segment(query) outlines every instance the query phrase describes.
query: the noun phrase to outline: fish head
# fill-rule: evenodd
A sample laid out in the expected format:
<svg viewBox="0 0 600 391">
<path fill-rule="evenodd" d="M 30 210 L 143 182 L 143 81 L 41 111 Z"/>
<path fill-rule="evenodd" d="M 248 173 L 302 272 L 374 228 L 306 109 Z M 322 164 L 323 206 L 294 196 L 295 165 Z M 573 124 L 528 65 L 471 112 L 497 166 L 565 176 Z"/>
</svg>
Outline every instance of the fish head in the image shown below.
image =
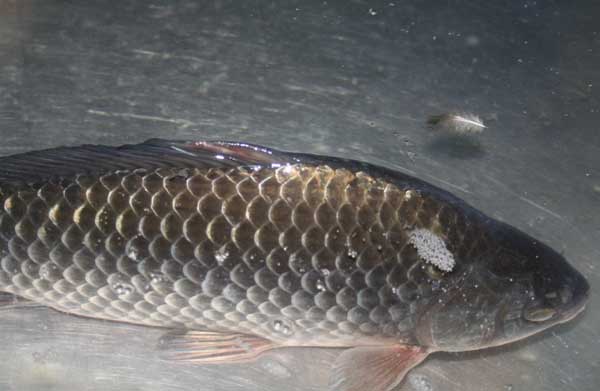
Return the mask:
<svg viewBox="0 0 600 391">
<path fill-rule="evenodd" d="M 588 299 L 590 287 L 584 276 L 571 266 L 563 256 L 541 242 L 510 226 L 496 223 L 489 248 L 484 252 L 475 256 L 472 261 L 448 276 L 447 289 L 443 297 L 439 297 L 427 317 L 428 334 L 428 340 L 439 350 L 456 351 L 473 350 L 510 343 L 540 332 L 554 325 L 571 320 L 583 310 Z"/>
<path fill-rule="evenodd" d="M 589 297 L 590 287 L 585 277 L 578 271 L 560 254 L 545 244 L 510 226 L 500 225 L 498 237 L 498 252 L 482 263 L 482 267 L 489 271 L 490 279 L 509 279 L 505 289 L 505 303 L 510 306 L 508 311 L 515 312 L 512 316 L 504 316 L 504 340 L 508 342 L 534 334 L 556 324 L 571 320 L 584 309 Z"/>
</svg>

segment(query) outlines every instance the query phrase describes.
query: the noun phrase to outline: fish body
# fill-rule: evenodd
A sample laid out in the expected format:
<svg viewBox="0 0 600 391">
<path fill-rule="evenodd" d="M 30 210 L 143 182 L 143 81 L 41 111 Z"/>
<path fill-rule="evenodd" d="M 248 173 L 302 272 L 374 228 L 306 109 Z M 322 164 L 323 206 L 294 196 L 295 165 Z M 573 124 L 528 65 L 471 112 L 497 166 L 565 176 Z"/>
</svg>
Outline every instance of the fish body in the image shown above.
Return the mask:
<svg viewBox="0 0 600 391">
<path fill-rule="evenodd" d="M 202 363 L 244 361 L 272 348 L 284 346 L 316 346 L 349 348 L 335 361 L 332 388 L 356 391 L 367 385 L 386 391 L 400 381 L 405 373 L 432 352 L 471 350 L 511 342 L 571 318 L 583 308 L 589 291 L 585 279 L 554 251 L 516 229 L 493 220 L 444 191 L 404 174 L 354 161 L 274 151 L 258 146 L 234 143 L 191 143 L 156 140 L 118 148 L 91 146 L 43 151 L 0 159 L 0 290 L 71 314 L 172 329 L 162 342 L 171 358 Z M 393 368 L 388 375 L 371 379 L 353 374 L 358 363 L 363 363 L 364 371 Z"/>
</svg>

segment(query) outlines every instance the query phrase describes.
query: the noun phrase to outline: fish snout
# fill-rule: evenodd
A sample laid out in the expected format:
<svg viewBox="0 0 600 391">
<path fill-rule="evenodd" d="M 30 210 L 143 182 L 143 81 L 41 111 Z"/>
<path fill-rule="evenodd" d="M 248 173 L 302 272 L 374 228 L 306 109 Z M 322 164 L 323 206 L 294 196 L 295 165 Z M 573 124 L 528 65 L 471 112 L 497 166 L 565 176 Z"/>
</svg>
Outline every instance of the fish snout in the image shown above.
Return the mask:
<svg viewBox="0 0 600 391">
<path fill-rule="evenodd" d="M 564 287 L 564 291 L 561 296 L 561 301 L 563 305 L 562 316 L 565 321 L 571 320 L 585 309 L 585 307 L 589 299 L 590 291 L 590 285 L 584 276 L 578 273 L 577 273 L 576 278 L 573 279 L 569 285 Z M 568 289 L 569 293 L 566 293 Z"/>
<path fill-rule="evenodd" d="M 560 323 L 568 321 L 572 319 L 583 311 L 588 300 L 590 287 L 585 277 L 568 264 L 564 263 L 560 269 L 553 269 L 552 274 L 546 269 L 544 277 L 536 279 L 536 298 L 524 311 L 524 316 L 527 321 L 540 322 L 552 319 L 556 322 Z"/>
</svg>

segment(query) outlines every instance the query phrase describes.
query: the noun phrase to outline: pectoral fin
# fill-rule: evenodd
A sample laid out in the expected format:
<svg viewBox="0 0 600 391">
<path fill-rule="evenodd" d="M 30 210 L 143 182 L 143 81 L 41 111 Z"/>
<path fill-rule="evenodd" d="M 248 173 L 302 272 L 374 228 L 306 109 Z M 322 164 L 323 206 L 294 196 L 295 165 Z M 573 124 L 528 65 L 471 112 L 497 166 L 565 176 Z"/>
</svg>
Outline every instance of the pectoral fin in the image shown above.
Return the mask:
<svg viewBox="0 0 600 391">
<path fill-rule="evenodd" d="M 399 345 L 386 346 L 358 347 L 345 350 L 336 360 L 330 382 L 331 389 L 335 391 L 363 391 L 368 390 L 389 391 L 400 383 L 409 370 L 424 360 L 429 353 L 426 349 L 417 346 Z"/>
<path fill-rule="evenodd" d="M 203 364 L 234 363 L 251 361 L 255 359 L 264 351 L 277 347 L 274 343 L 266 339 L 249 335 L 234 333 L 222 333 L 203 331 L 175 331 L 167 334 L 160 340 L 159 344 L 162 351 L 162 357 L 169 360 L 191 362 Z"/>
</svg>

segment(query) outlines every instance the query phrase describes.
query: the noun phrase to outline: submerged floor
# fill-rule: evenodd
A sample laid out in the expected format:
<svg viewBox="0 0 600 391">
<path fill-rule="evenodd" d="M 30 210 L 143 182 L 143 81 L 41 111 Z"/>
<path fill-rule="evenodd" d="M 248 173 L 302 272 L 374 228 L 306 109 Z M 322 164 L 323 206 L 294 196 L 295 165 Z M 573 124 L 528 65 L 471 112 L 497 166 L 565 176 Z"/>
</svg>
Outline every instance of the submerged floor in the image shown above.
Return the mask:
<svg viewBox="0 0 600 391">
<path fill-rule="evenodd" d="M 599 380 L 600 307 L 597 287 L 600 283 L 600 133 L 596 132 L 600 113 L 600 35 L 597 23 L 600 7 L 591 1 L 575 4 L 564 1 L 486 3 L 463 1 L 451 6 L 444 2 L 351 2 L 344 1 L 278 2 L 157 2 L 136 1 L 77 3 L 54 1 L 0 1 L 0 155 L 36 149 L 84 143 L 122 144 L 151 138 L 244 140 L 284 149 L 356 158 L 408 172 L 449 190 L 493 216 L 515 225 L 558 249 L 589 279 L 593 292 L 587 311 L 573 322 L 511 346 L 479 352 L 434 355 L 411 373 L 401 390 L 596 390 Z M 162 331 L 66 316 L 46 309 L 1 310 L 0 315 L 0 342 L 8 359 L 0 360 L 0 390 L 188 390 L 201 384 L 207 390 L 316 390 L 325 387 L 335 350 L 302 349 L 273 351 L 253 364 L 197 367 L 159 361 L 154 347 Z M 463 138 L 436 133 L 425 126 L 428 116 L 460 111 L 478 115 L 488 127 L 477 137 Z"/>
</svg>

